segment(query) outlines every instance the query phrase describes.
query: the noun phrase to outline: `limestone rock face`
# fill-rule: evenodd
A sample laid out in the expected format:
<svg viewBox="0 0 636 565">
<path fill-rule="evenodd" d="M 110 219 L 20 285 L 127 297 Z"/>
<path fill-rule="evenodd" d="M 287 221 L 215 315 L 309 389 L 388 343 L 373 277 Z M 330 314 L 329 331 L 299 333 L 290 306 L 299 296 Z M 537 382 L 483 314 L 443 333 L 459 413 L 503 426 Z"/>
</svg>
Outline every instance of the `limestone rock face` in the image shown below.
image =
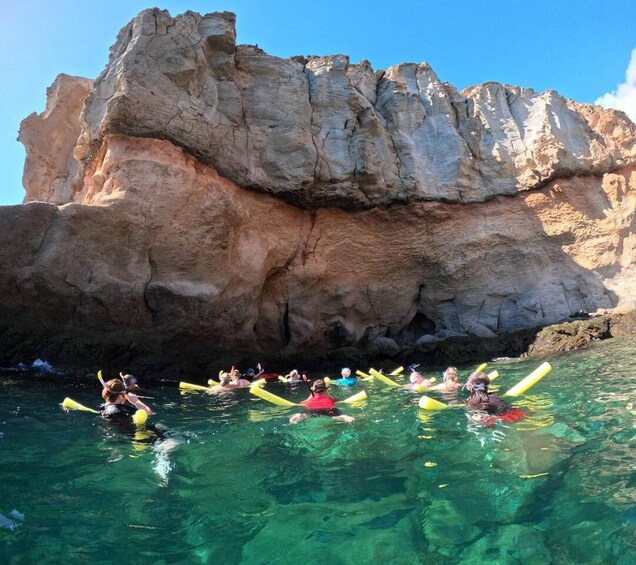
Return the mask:
<svg viewBox="0 0 636 565">
<path fill-rule="evenodd" d="M 92 80 L 60 74 L 47 91 L 47 103 L 45 111 L 42 115 L 32 114 L 22 122 L 18 139 L 23 143 L 26 149 L 26 160 L 24 170 L 23 181 L 27 194 L 24 201 L 43 201 L 59 204 L 67 203 L 72 200 L 72 185 L 79 169 L 78 162 L 74 159 L 73 154 L 80 131 L 79 116 L 86 98 L 92 87 Z"/>
<path fill-rule="evenodd" d="M 5 274 L 0 295 L 0 347 L 15 358 L 34 349 L 67 358 L 87 357 L 130 364 L 145 356 L 145 365 L 204 367 L 226 354 L 255 361 L 318 358 L 336 351 L 395 357 L 424 354 L 457 339 L 487 340 L 565 320 L 580 311 L 610 310 L 632 302 L 636 287 L 636 128 L 623 114 L 565 100 L 558 95 L 489 83 L 460 92 L 439 80 L 427 64 L 405 64 L 375 73 L 366 62 L 351 64 L 346 56 L 277 59 L 252 46 L 236 46 L 233 14 L 186 14 L 173 18 L 158 9 L 143 12 L 120 32 L 105 69 L 94 83 L 63 77 L 52 87 L 45 115 L 24 120 L 20 134 L 28 151 L 25 171 L 26 205 L 0 209 L 0 267 Z"/>
<path fill-rule="evenodd" d="M 460 92 L 441 82 L 428 64 L 403 64 L 375 74 L 367 62 L 352 65 L 345 55 L 282 60 L 251 46 L 235 46 L 234 14 L 218 13 L 202 16 L 190 12 L 174 18 L 159 10 L 145 10 L 121 31 L 111 52 L 108 66 L 96 81 L 82 114 L 83 129 L 75 156 L 87 163 L 93 159 L 105 133 L 172 140 L 239 186 L 267 192 L 303 207 L 337 206 L 349 209 L 421 200 L 445 200 L 451 202 L 477 202 L 542 186 L 554 178 L 603 173 L 636 161 L 635 128 L 626 115 L 608 111 L 609 118 L 598 119 L 599 110 L 570 102 L 553 91 L 538 94 L 532 90 L 489 83 Z"/>
</svg>

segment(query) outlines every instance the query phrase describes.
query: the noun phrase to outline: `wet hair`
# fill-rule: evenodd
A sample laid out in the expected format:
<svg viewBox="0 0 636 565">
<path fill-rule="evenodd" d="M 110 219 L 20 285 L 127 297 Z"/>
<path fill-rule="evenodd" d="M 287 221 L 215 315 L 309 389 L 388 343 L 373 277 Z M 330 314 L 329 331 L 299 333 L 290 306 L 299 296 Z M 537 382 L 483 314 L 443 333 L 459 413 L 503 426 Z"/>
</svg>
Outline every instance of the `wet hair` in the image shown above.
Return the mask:
<svg viewBox="0 0 636 565">
<path fill-rule="evenodd" d="M 313 383 L 312 390 L 315 392 L 323 392 L 327 390 L 327 387 L 323 379 L 318 379 Z"/>
<path fill-rule="evenodd" d="M 459 376 L 457 368 L 452 366 L 447 368 L 444 372 L 444 381 L 450 381 L 448 380 L 455 382 L 458 380 Z"/>
<path fill-rule="evenodd" d="M 470 392 L 471 396 L 482 396 L 487 398 L 488 392 L 488 387 L 490 384 L 490 380 L 488 376 L 482 372 L 477 373 L 472 373 L 467 382 L 467 386 L 470 381 L 470 387 L 466 386 Z"/>
<path fill-rule="evenodd" d="M 221 385 L 225 386 L 229 385 L 231 381 L 231 377 L 229 373 L 225 372 L 221 374 L 219 380 Z"/>
<path fill-rule="evenodd" d="M 112 402 L 116 401 L 119 397 L 124 396 L 125 398 L 127 391 L 123 381 L 119 379 L 111 379 L 105 383 L 105 385 L 102 391 L 102 397 L 105 402 Z"/>
</svg>

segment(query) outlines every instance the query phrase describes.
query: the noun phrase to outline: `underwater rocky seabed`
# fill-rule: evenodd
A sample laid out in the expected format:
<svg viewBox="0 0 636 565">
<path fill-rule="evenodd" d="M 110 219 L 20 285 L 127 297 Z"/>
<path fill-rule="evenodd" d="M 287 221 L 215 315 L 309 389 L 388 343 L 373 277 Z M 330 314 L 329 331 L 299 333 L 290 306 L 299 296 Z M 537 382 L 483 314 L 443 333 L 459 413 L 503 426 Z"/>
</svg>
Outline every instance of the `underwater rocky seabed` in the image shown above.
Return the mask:
<svg viewBox="0 0 636 565">
<path fill-rule="evenodd" d="M 291 410 L 275 407 L 243 391 L 215 397 L 193 393 L 181 394 L 174 386 L 152 386 L 143 391 L 157 412 L 144 432 L 115 428 L 84 412 L 63 412 L 58 405 L 66 395 L 90 407 L 99 401 L 99 383 L 70 385 L 17 372 L 2 372 L 0 400 L 0 512 L 15 525 L 0 529 L 0 556 L 8 563 L 106 562 L 153 563 L 449 563 L 579 563 L 627 565 L 636 561 L 636 489 L 633 453 L 636 446 L 634 336 L 593 343 L 586 349 L 547 357 L 554 370 L 514 404 L 531 411 L 531 417 L 515 424 L 485 428 L 470 421 L 462 408 L 429 413 L 417 409 L 418 395 L 382 387 L 378 382 L 366 385 L 368 401 L 344 409 L 357 419 L 350 426 L 317 417 L 294 427 L 287 423 Z M 489 363 L 501 375 L 498 384 L 505 391 L 545 359 L 508 360 Z M 297 400 L 306 396 L 306 390 L 277 383 L 266 386 L 281 396 Z M 354 392 L 333 390 L 341 398 Z M 472 366 L 460 367 L 464 378 Z M 25 519 L 9 517 L 13 509 Z"/>
</svg>

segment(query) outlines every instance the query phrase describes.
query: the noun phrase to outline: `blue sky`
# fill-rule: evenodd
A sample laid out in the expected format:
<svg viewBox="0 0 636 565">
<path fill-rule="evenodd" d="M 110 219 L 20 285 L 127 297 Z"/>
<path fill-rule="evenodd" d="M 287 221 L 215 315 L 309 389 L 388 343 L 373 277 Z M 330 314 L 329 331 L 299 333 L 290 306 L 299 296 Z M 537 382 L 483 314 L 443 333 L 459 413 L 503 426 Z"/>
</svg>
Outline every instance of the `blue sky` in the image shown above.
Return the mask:
<svg viewBox="0 0 636 565">
<path fill-rule="evenodd" d="M 191 1 L 164 1 L 155 5 L 175 15 L 188 10 L 204 13 L 229 10 L 237 14 L 237 43 L 255 44 L 275 56 L 347 54 L 354 63 L 366 58 L 376 70 L 404 62 L 429 62 L 441 79 L 461 88 L 489 80 L 542 90 L 555 89 L 568 98 L 588 103 L 602 98 L 606 105 L 619 105 L 625 100 L 636 104 L 636 52 L 636 2 L 629 0 L 458 0 L 451 2 L 420 0 L 365 1 L 351 0 L 305 2 L 276 0 L 239 0 Z M 154 5 L 136 0 L 97 2 L 90 0 L 0 0 L 0 183 L 0 205 L 20 203 L 24 196 L 21 180 L 25 152 L 16 139 L 20 121 L 32 112 L 44 111 L 46 89 L 59 73 L 95 78 L 106 63 L 109 48 L 120 28 L 140 11 Z"/>
</svg>

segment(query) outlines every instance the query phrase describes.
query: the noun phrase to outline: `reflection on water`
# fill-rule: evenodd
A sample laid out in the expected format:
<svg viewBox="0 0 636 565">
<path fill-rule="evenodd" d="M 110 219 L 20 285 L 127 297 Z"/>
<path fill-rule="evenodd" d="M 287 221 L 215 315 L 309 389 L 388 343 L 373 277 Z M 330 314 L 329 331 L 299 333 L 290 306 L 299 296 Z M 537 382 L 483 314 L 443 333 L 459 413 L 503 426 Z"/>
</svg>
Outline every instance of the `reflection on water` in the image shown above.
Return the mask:
<svg viewBox="0 0 636 565">
<path fill-rule="evenodd" d="M 633 469 L 636 434 L 634 338 L 597 344 L 588 350 L 552 358 L 553 371 L 515 404 L 531 414 L 519 423 L 494 422 L 487 425 L 461 408 L 427 413 L 417 408 L 418 395 L 372 383 L 360 383 L 370 395 L 366 403 L 342 409 L 357 418 L 352 425 L 315 417 L 295 426 L 288 425 L 290 410 L 269 404 L 242 390 L 214 396 L 166 387 L 151 390 L 156 414 L 145 429 L 119 428 L 86 412 L 63 413 L 58 404 L 67 395 L 90 407 L 100 402 L 96 387 L 37 382 L 7 374 L 0 379 L 0 557 L 7 563 L 111 562 L 142 563 L 614 563 L 636 563 L 636 474 Z M 502 360 L 490 365 L 499 372 L 499 388 L 505 391 L 541 362 Z M 306 390 L 270 382 L 267 388 L 296 402 L 306 397 Z"/>
</svg>

